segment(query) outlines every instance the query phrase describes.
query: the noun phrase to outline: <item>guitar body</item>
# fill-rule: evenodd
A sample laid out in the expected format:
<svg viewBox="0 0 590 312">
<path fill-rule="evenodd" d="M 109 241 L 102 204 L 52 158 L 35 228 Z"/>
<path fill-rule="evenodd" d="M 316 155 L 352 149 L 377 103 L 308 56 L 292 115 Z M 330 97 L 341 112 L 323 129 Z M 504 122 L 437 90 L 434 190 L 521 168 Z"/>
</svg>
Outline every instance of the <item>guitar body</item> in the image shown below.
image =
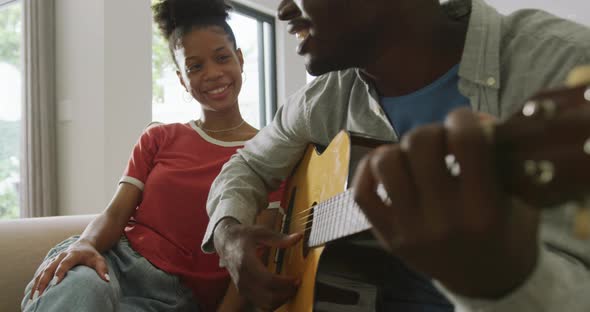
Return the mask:
<svg viewBox="0 0 590 312">
<path fill-rule="evenodd" d="M 322 246 L 307 248 L 306 244 L 314 208 L 318 203 L 326 201 L 347 190 L 351 160 L 351 138 L 347 132 L 340 132 L 323 152 L 318 152 L 314 145 L 310 145 L 286 185 L 285 197 L 285 218 L 276 225 L 276 230 L 286 234 L 297 233 L 305 233 L 305 238 L 295 246 L 282 251 L 274 249 L 270 252 L 271 258 L 268 267 L 271 272 L 287 276 L 301 276 L 301 283 L 296 296 L 276 311 L 295 312 L 320 311 L 371 311 L 375 308 L 350 309 L 340 310 L 339 305 L 355 306 L 360 305 L 375 307 L 375 302 L 367 302 L 375 299 L 376 295 L 375 287 L 368 286 L 370 278 L 365 278 L 363 271 L 359 264 L 367 261 L 366 254 L 360 251 L 364 247 L 356 247 L 345 238 Z M 368 299 L 362 299 L 355 289 L 357 285 L 361 293 L 369 292 Z M 375 259 L 370 257 L 372 263 Z M 375 252 L 375 248 L 370 248 Z"/>
<path fill-rule="evenodd" d="M 348 135 L 344 134 L 335 139 L 321 155 L 313 145 L 309 146 L 287 185 L 285 194 L 287 214 L 293 216 L 285 229 L 282 223 L 277 224 L 277 230 L 287 233 L 305 232 L 307 224 L 304 220 L 308 220 L 311 212 L 310 208 L 320 202 L 328 199 L 344 191 L 347 187 L 350 143 Z M 295 297 L 277 311 L 313 311 L 314 291 L 318 265 L 323 251 L 323 246 L 304 251 L 304 242 L 300 241 L 297 245 L 285 251 L 281 263 L 270 261 L 269 269 L 280 274 L 290 276 L 301 276 L 301 284 Z M 270 255 L 274 255 L 279 251 L 273 250 Z"/>
</svg>

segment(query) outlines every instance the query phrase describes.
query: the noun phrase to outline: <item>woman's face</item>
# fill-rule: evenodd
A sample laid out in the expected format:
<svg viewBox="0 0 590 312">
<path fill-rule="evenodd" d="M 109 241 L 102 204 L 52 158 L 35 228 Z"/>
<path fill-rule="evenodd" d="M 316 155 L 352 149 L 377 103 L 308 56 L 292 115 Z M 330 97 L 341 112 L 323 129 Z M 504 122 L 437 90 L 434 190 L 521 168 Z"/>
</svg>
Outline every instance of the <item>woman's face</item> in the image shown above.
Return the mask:
<svg viewBox="0 0 590 312">
<path fill-rule="evenodd" d="M 241 50 L 235 50 L 234 45 L 221 27 L 213 26 L 194 30 L 183 37 L 181 43 L 173 53 L 179 66 L 177 73 L 181 83 L 185 88 L 202 106 L 204 110 L 223 111 L 234 108 L 238 104 L 237 100 L 242 84 L 242 78 L 243 56 Z"/>
</svg>

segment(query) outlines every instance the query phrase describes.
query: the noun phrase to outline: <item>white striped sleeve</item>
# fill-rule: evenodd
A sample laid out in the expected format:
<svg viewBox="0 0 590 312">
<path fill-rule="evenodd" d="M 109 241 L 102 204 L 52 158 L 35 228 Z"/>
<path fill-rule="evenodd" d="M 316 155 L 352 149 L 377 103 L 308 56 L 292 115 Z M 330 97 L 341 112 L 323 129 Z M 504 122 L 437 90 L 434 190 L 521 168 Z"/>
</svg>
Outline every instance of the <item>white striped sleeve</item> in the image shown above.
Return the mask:
<svg viewBox="0 0 590 312">
<path fill-rule="evenodd" d="M 119 182 L 119 184 L 123 183 L 127 183 L 135 186 L 141 191 L 145 190 L 144 189 L 144 183 L 138 179 L 133 177 L 127 176 L 123 176 Z"/>
</svg>

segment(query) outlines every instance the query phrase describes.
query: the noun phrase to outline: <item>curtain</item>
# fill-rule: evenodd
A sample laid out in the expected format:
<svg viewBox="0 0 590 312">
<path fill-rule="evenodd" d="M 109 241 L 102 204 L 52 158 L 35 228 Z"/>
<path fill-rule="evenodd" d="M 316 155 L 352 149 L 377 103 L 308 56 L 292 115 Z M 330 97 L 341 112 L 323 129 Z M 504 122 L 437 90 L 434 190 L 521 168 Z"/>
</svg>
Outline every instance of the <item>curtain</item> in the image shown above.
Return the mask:
<svg viewBox="0 0 590 312">
<path fill-rule="evenodd" d="M 55 68 L 56 59 L 55 46 L 55 0 L 23 0 L 23 38 L 24 42 L 23 59 L 24 86 L 23 91 L 24 106 L 22 115 L 20 204 L 22 217 L 36 217 L 57 215 L 57 207 L 56 107 Z"/>
</svg>

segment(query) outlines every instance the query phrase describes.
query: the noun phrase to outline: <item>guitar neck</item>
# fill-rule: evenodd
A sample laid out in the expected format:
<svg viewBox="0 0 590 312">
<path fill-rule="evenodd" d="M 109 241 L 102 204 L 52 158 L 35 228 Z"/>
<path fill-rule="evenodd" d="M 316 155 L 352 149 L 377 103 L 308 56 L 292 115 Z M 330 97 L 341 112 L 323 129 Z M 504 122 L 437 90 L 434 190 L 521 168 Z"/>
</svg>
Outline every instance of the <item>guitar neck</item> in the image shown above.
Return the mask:
<svg viewBox="0 0 590 312">
<path fill-rule="evenodd" d="M 371 225 L 356 203 L 353 198 L 352 190 L 350 189 L 330 199 L 319 204 L 314 208 L 313 221 L 308 242 L 308 247 L 317 247 L 334 240 L 349 236 L 370 229 Z"/>
<path fill-rule="evenodd" d="M 574 201 L 590 203 L 588 180 L 587 174 L 590 170 L 590 111 L 576 109 L 590 102 L 590 86 L 583 84 L 578 86 L 544 92 L 533 98 L 536 104 L 527 114 L 527 107 L 520 113 L 501 123 L 494 125 L 492 140 L 494 159 L 493 165 L 496 169 L 498 182 L 505 193 L 518 198 L 524 202 L 539 208 L 551 207 L 567 201 Z M 320 246 L 328 242 L 370 229 L 371 226 L 353 198 L 351 189 L 319 204 L 314 208 L 312 225 L 308 241 L 310 247 Z M 590 78 L 590 66 L 583 78 Z M 376 146 L 385 142 L 376 142 L 365 146 Z"/>
</svg>

